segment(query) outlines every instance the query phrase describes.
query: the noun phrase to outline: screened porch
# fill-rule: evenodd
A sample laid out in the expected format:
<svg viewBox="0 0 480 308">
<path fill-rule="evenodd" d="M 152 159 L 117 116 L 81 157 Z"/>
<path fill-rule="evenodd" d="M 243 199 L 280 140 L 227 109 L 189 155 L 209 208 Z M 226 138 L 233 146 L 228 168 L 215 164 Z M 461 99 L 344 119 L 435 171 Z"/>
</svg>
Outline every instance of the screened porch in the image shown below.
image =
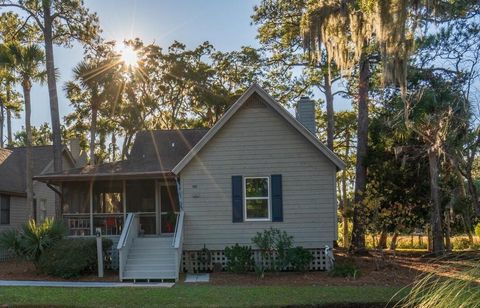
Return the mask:
<svg viewBox="0 0 480 308">
<path fill-rule="evenodd" d="M 150 179 L 146 180 L 135 180 L 104 180 L 77 182 L 63 182 L 62 187 L 62 210 L 64 220 L 71 236 L 90 236 L 95 234 L 96 228 L 100 228 L 103 235 L 117 236 L 121 234 L 128 213 L 136 213 L 139 218 L 139 236 L 171 235 L 175 230 L 175 226 L 179 212 L 179 198 L 175 181 L 157 180 Z"/>
</svg>

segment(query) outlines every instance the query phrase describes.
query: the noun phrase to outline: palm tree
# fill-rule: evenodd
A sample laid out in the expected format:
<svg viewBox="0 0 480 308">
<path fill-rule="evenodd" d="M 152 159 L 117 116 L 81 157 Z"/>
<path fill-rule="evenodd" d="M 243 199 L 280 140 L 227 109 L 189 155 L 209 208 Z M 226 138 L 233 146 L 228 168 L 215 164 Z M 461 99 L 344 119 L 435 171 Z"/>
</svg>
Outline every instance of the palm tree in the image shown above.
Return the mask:
<svg viewBox="0 0 480 308">
<path fill-rule="evenodd" d="M 112 96 L 114 92 L 114 76 L 115 68 L 119 64 L 118 60 L 112 59 L 107 60 L 97 61 L 92 60 L 88 61 L 82 61 L 73 69 L 74 77 L 74 81 L 67 82 L 64 88 L 67 93 L 68 98 L 72 101 L 80 102 L 83 104 L 89 104 L 89 108 L 91 112 L 90 139 L 90 164 L 95 165 L 95 144 L 97 129 L 98 114 L 101 108 L 103 103 L 108 101 Z"/>
<path fill-rule="evenodd" d="M 23 46 L 12 44 L 3 47 L 0 56 L 0 64 L 3 66 L 9 66 L 13 67 L 14 71 L 21 83 L 25 104 L 25 124 L 27 137 L 26 140 L 26 178 L 27 200 L 27 206 L 31 209 L 30 216 L 33 219 L 33 178 L 32 143 L 31 114 L 31 89 L 34 82 L 44 82 L 46 78 L 46 71 L 42 68 L 45 58 L 43 51 L 36 45 Z"/>
</svg>

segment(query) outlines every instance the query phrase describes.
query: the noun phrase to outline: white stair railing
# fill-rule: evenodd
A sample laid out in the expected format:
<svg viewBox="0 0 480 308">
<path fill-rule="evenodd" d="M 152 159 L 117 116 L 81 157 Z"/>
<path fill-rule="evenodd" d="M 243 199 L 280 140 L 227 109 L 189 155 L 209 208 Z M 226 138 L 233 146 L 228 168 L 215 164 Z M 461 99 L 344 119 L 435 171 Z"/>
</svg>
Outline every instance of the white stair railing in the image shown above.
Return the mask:
<svg viewBox="0 0 480 308">
<path fill-rule="evenodd" d="M 176 280 L 178 280 L 180 271 L 180 267 L 182 258 L 183 238 L 183 233 L 184 215 L 184 211 L 185 210 L 181 209 L 179 215 L 177 216 L 177 220 L 175 228 L 175 231 L 172 242 L 172 246 L 175 250 L 175 262 Z"/>
<path fill-rule="evenodd" d="M 125 267 L 128 256 L 129 251 L 134 239 L 138 236 L 139 228 L 139 222 L 138 218 L 135 213 L 128 213 L 125 223 L 124 228 L 121 234 L 117 247 L 119 254 L 119 275 L 120 281 L 122 281 Z"/>
</svg>

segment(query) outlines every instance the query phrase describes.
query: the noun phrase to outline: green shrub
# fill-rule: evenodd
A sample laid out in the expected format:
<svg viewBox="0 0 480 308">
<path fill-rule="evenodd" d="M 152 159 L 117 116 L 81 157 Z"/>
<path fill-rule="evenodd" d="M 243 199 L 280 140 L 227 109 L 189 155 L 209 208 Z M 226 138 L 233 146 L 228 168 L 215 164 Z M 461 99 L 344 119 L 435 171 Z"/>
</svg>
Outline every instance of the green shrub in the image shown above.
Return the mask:
<svg viewBox="0 0 480 308">
<path fill-rule="evenodd" d="M 471 246 L 471 244 L 468 238 L 465 238 L 462 237 L 458 238 L 452 238 L 452 246 L 454 250 L 466 250 L 470 248 Z"/>
<path fill-rule="evenodd" d="M 43 272 L 50 275 L 65 278 L 69 278 L 78 277 L 83 274 L 95 272 L 97 268 L 97 259 L 96 238 L 88 238 L 86 239 L 64 239 L 58 242 L 42 254 L 39 260 L 39 269 Z M 112 247 L 112 240 L 103 238 L 103 254 Z"/>
<path fill-rule="evenodd" d="M 335 264 L 334 268 L 329 272 L 330 275 L 334 277 L 341 277 L 357 279 L 360 275 L 360 271 L 356 265 L 352 262 L 341 262 L 343 263 L 339 263 Z"/>
<path fill-rule="evenodd" d="M 20 231 L 14 231 L 10 230 L 3 233 L 0 237 L 0 245 L 17 256 L 32 261 L 36 265 L 42 253 L 50 247 L 56 242 L 63 238 L 66 233 L 66 229 L 63 223 L 58 222 L 51 218 L 46 218 L 42 224 L 37 225 L 34 220 L 30 220 L 25 224 L 22 227 Z"/>
<path fill-rule="evenodd" d="M 304 272 L 308 270 L 310 264 L 313 259 L 313 255 L 306 249 L 302 247 L 296 247 L 288 250 L 288 260 L 291 265 L 292 266 L 294 271 Z"/>
<path fill-rule="evenodd" d="M 225 248 L 225 255 L 227 259 L 227 271 L 235 273 L 245 273 L 251 271 L 254 264 L 253 256 L 251 247 L 247 246 L 242 246 L 235 244 L 234 246 Z"/>
<path fill-rule="evenodd" d="M 478 223 L 475 227 L 475 232 L 476 236 L 480 238 L 480 223 Z"/>
<path fill-rule="evenodd" d="M 288 264 L 289 262 L 287 254 L 289 249 L 292 248 L 293 241 L 293 237 L 289 235 L 284 231 L 280 231 L 279 229 L 269 228 L 271 229 L 265 230 L 261 233 L 259 232 L 252 238 L 252 242 L 260 249 L 262 257 L 262 261 L 264 262 L 270 261 L 270 270 L 277 271 L 284 269 Z M 265 267 L 263 263 L 261 267 Z"/>
</svg>

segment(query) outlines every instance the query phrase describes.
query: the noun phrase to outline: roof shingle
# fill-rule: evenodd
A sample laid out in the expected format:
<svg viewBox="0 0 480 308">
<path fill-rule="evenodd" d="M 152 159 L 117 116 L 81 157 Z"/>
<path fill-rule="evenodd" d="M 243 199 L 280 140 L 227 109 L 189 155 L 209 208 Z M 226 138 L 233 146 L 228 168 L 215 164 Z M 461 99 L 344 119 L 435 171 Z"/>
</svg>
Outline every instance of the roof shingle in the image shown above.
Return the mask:
<svg viewBox="0 0 480 308">
<path fill-rule="evenodd" d="M 18 148 L 0 149 L 0 192 L 7 193 L 25 194 L 26 188 L 26 147 L 16 147 Z M 35 146 L 32 148 L 33 164 L 33 175 L 36 176 L 41 174 L 41 173 L 53 159 L 53 147 L 50 145 L 46 146 Z"/>
<path fill-rule="evenodd" d="M 170 174 L 172 169 L 182 160 L 196 143 L 207 133 L 208 129 L 179 129 L 177 130 L 160 130 L 142 131 L 137 133 L 129 156 L 127 160 L 101 164 L 93 166 L 88 165 L 82 168 L 78 168 L 67 170 L 57 174 L 46 174 L 37 178 L 47 180 L 67 180 L 95 178 L 123 177 L 144 177 L 149 175 L 156 176 L 163 174 Z"/>
</svg>

